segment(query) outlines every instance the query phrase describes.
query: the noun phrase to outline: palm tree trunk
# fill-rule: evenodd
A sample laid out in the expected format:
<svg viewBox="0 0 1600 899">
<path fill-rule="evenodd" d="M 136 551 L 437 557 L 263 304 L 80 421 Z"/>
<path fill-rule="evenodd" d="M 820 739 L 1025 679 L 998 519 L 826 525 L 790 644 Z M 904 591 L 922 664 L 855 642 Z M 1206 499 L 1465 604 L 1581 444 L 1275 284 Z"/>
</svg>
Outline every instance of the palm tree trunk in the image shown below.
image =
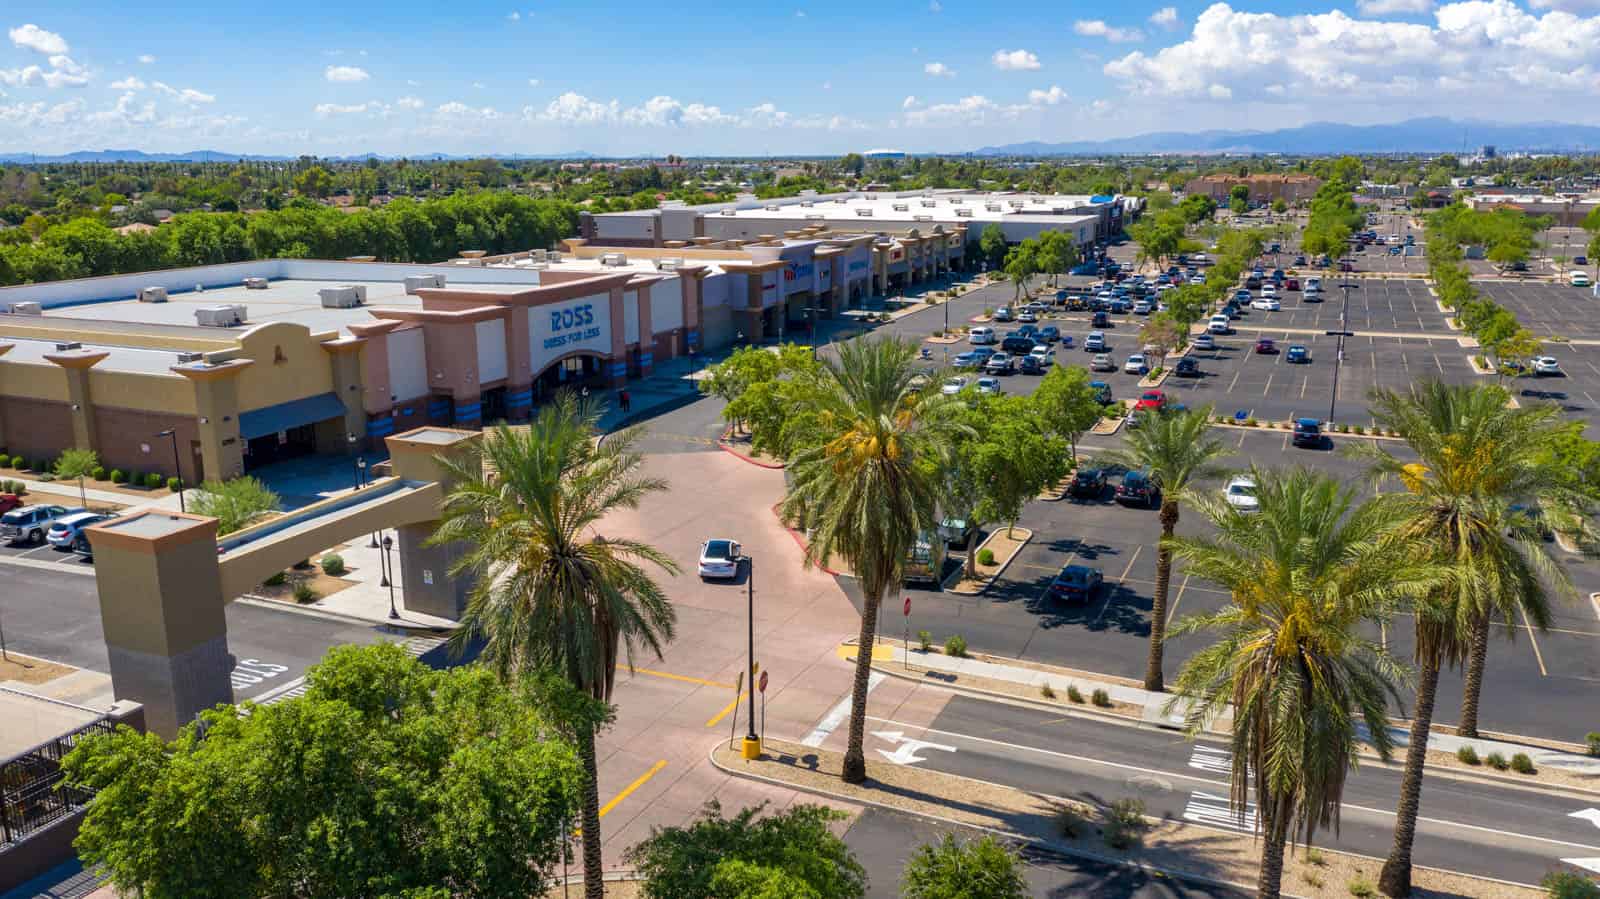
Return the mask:
<svg viewBox="0 0 1600 899">
<path fill-rule="evenodd" d="M 847 783 L 858 784 L 865 781 L 864 734 L 867 696 L 875 637 L 876 620 L 885 584 L 864 584 L 864 598 L 858 642 L 846 755 L 843 761 L 842 780 Z"/>
<path fill-rule="evenodd" d="M 1412 851 L 1419 808 L 1426 753 L 1430 731 L 1441 659 L 1436 654 L 1423 663 L 1416 689 L 1416 705 L 1405 762 L 1392 849 L 1381 871 L 1378 887 L 1385 895 L 1397 899 L 1411 894 Z"/>
<path fill-rule="evenodd" d="M 1484 668 L 1486 661 L 1490 624 L 1485 614 L 1476 618 L 1471 625 L 1470 644 L 1458 732 L 1460 737 L 1478 738 L 1478 715 Z"/>
<path fill-rule="evenodd" d="M 585 771 L 586 779 L 581 805 L 582 835 L 582 854 L 584 866 L 584 892 L 586 899 L 604 899 L 603 859 L 599 812 L 599 801 L 595 744 L 595 734 L 592 728 L 582 727 L 578 737 L 580 757 Z"/>
<path fill-rule="evenodd" d="M 1263 846 L 1258 876 L 1257 899 L 1280 899 L 1282 873 L 1289 821 L 1290 799 L 1284 798 L 1259 803 L 1259 813 L 1267 816 L 1263 821 Z"/>
<path fill-rule="evenodd" d="M 1150 627 L 1150 642 L 1144 686 L 1147 691 L 1164 693 L 1164 641 L 1171 573 L 1172 555 L 1165 542 L 1174 534 L 1179 515 L 1179 507 L 1176 500 L 1165 498 L 1160 513 L 1162 529 L 1162 542 L 1158 545 L 1156 583 L 1152 603 Z"/>
</svg>

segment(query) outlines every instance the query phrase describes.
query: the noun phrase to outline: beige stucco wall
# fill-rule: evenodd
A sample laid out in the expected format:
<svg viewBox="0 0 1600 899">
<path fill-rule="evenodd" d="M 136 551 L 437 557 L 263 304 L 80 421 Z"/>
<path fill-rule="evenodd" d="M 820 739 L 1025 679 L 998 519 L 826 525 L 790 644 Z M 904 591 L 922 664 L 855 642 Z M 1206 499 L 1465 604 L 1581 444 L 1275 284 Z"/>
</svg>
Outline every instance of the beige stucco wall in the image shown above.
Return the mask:
<svg viewBox="0 0 1600 899">
<path fill-rule="evenodd" d="M 66 376 L 59 366 L 48 363 L 13 363 L 0 360 L 0 382 L 6 395 L 26 398 L 65 402 L 69 401 L 69 392 Z"/>
<path fill-rule="evenodd" d="M 90 395 L 95 405 L 186 415 L 195 415 L 195 398 L 191 382 L 178 375 L 155 375 L 92 369 L 90 373 Z"/>
<path fill-rule="evenodd" d="M 272 323 L 257 327 L 241 336 L 239 357 L 253 360 L 255 364 L 240 373 L 237 385 L 237 400 L 239 412 L 258 409 L 305 397 L 331 392 L 334 388 L 328 354 L 305 326 L 289 323 Z"/>
</svg>

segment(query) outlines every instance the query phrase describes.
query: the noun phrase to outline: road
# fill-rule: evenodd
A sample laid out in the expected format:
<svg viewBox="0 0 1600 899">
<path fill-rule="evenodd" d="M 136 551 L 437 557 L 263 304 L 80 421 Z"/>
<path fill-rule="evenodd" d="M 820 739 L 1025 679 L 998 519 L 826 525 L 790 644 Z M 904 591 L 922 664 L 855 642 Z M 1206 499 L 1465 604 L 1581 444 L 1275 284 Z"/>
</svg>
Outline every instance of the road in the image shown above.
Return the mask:
<svg viewBox="0 0 1600 899">
<path fill-rule="evenodd" d="M 0 609 L 9 649 L 95 671 L 110 671 L 94 577 L 12 565 L 4 567 L 5 589 L 0 590 Z M 302 675 L 333 646 L 352 643 L 361 644 L 400 639 L 380 628 L 234 601 L 225 607 L 229 646 L 236 663 L 232 678 L 236 699 L 253 697 Z"/>
<path fill-rule="evenodd" d="M 1144 799 L 1148 814 L 1249 833 L 1228 810 L 1229 754 L 1225 744 L 1208 740 L 1190 743 L 1176 732 L 1112 722 L 1093 716 L 1055 713 L 956 696 L 927 728 L 881 718 L 869 719 L 869 749 L 903 753 L 902 735 L 937 745 L 913 752 L 922 767 L 1062 797 L 1102 803 L 1133 795 Z M 1495 785 L 1430 774 L 1425 787 L 1415 849 L 1417 864 L 1533 884 L 1567 858 L 1600 858 L 1600 803 L 1555 795 L 1539 789 Z M 1400 770 L 1373 762 L 1361 765 L 1347 780 L 1339 830 L 1318 833 L 1317 844 L 1382 859 L 1391 845 Z"/>
</svg>

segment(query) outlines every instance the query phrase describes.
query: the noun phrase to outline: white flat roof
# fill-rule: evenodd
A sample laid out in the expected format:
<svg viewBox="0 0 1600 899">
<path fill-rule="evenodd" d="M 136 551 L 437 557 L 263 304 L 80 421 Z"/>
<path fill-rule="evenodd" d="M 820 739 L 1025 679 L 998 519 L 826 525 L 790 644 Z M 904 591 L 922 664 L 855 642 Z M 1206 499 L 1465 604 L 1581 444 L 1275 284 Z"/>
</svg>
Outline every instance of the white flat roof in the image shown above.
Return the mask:
<svg viewBox="0 0 1600 899">
<path fill-rule="evenodd" d="M 132 299 L 78 304 L 49 308 L 43 315 L 48 320 L 68 318 L 112 322 L 118 321 L 157 324 L 197 326 L 196 309 L 221 305 L 243 305 L 247 311 L 245 324 L 225 330 L 242 331 L 257 325 L 279 321 L 289 321 L 307 326 L 313 332 L 341 330 L 354 323 L 366 323 L 374 320 L 367 307 L 421 307 L 420 297 L 406 294 L 403 283 L 374 281 L 336 281 L 285 279 L 270 281 L 266 290 L 253 290 L 240 285 L 196 291 L 170 292 L 167 303 L 143 303 Z M 366 306 L 344 309 L 324 309 L 317 291 L 347 285 L 364 286 L 367 290 Z M 461 280 L 452 280 L 448 286 L 464 286 Z M 0 320 L 0 333 L 4 332 L 4 323 Z"/>
<path fill-rule="evenodd" d="M 181 377 L 170 370 L 178 362 L 176 350 L 156 350 L 83 342 L 82 349 L 90 351 L 104 351 L 110 355 L 95 367 L 97 371 L 117 371 L 147 374 L 157 374 Z M 0 361 L 8 363 L 27 363 L 55 365 L 45 358 L 47 354 L 55 354 L 57 341 L 7 337 L 4 333 L 3 322 L 0 322 L 0 342 L 12 344 L 13 348 Z"/>
<path fill-rule="evenodd" d="M 801 203 L 770 204 L 708 213 L 708 218 L 721 217 L 757 220 L 816 220 L 832 223 L 852 223 L 855 228 L 871 231 L 873 221 L 911 222 L 915 227 L 919 216 L 928 216 L 927 224 L 959 224 L 965 222 L 995 222 L 1015 220 L 1017 216 L 1045 216 L 1051 221 L 1077 223 L 1096 220 L 1088 197 L 1033 197 L 1024 195 L 1002 196 L 968 194 L 902 197 L 879 195 L 874 199 L 853 197 L 842 200 L 816 201 L 807 206 Z"/>
</svg>

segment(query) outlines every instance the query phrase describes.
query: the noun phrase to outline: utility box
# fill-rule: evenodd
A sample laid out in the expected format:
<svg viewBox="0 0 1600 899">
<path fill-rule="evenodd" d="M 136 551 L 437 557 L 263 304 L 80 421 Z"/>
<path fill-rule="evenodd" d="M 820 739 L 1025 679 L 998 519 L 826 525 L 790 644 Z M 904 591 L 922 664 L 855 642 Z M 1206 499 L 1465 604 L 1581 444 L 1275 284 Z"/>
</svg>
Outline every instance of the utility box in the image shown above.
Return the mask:
<svg viewBox="0 0 1600 899">
<path fill-rule="evenodd" d="M 365 302 L 365 287 L 349 285 L 344 285 L 336 288 L 325 288 L 318 291 L 322 307 L 327 308 L 356 308 Z"/>
<path fill-rule="evenodd" d="M 255 290 L 264 290 L 268 289 L 269 283 L 266 278 L 258 277 L 248 277 L 243 280 L 243 284 L 246 289 Z"/>
<path fill-rule="evenodd" d="M 149 286 L 139 290 L 137 294 L 137 301 L 145 303 L 164 303 L 168 301 L 168 292 L 165 287 L 153 286 Z"/>
<path fill-rule="evenodd" d="M 421 289 L 445 288 L 445 276 L 441 274 L 429 274 L 408 276 L 404 278 L 404 287 L 406 295 L 415 295 Z"/>
<path fill-rule="evenodd" d="M 231 304 L 203 307 L 195 310 L 197 325 L 215 327 L 233 327 L 243 324 L 247 319 L 245 306 Z"/>
</svg>

